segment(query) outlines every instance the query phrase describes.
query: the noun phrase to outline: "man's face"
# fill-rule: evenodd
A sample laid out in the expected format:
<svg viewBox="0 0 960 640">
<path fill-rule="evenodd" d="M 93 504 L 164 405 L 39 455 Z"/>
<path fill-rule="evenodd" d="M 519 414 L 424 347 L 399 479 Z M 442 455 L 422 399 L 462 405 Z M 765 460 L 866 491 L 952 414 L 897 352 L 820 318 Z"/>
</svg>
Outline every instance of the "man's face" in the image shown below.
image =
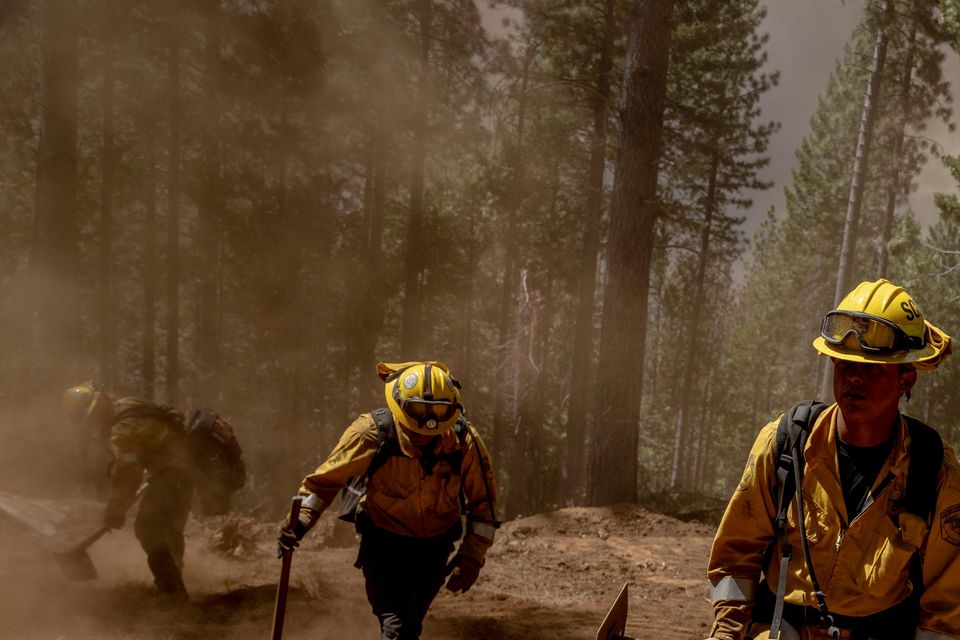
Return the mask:
<svg viewBox="0 0 960 640">
<path fill-rule="evenodd" d="M 916 379 L 916 370 L 910 367 L 902 367 L 896 364 L 881 364 L 853 362 L 834 358 L 834 380 L 833 385 L 835 398 L 846 420 L 857 421 L 883 420 L 896 413 L 901 394 L 911 389 Z"/>
</svg>

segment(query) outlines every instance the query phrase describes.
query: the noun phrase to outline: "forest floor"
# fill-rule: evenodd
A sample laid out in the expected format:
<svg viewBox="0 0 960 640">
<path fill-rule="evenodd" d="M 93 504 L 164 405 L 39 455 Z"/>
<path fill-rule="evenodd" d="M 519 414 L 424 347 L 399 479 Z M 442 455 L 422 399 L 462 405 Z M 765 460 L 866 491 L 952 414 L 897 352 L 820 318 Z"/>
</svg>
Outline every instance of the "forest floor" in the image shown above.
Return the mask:
<svg viewBox="0 0 960 640">
<path fill-rule="evenodd" d="M 680 521 L 630 505 L 607 508 L 568 508 L 504 523 L 478 582 L 467 594 L 455 595 L 443 590 L 427 616 L 423 637 L 431 640 L 480 639 L 592 639 L 624 583 L 629 583 L 629 616 L 625 635 L 639 639 L 688 640 L 706 638 L 711 616 L 704 571 L 714 528 L 710 525 Z M 189 605 L 168 605 L 155 598 L 145 560 L 128 525 L 123 531 L 109 533 L 89 550 L 100 577 L 88 582 L 71 582 L 63 578 L 49 553 L 97 526 L 88 516 L 100 510 L 80 503 L 68 505 L 70 513 L 53 536 L 42 535 L 0 510 L 0 638 L 15 640 L 235 640 L 269 637 L 279 568 L 273 541 L 276 525 L 238 516 L 201 520 L 192 518 L 188 526 L 185 577 L 192 601 Z M 353 567 L 357 542 L 350 527 L 325 516 L 294 555 L 284 640 L 344 640 L 377 638 L 379 629 L 366 601 L 360 572 Z M 61 502 L 37 506 L 64 513 L 65 505 Z"/>
</svg>

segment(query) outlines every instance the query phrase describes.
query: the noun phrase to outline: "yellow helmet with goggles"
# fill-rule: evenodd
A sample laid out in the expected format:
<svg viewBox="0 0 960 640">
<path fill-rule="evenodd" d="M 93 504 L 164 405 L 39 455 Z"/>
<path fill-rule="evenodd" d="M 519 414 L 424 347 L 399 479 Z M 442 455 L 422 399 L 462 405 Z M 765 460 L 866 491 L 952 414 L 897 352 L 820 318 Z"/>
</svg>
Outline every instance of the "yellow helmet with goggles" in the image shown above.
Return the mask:
<svg viewBox="0 0 960 640">
<path fill-rule="evenodd" d="M 84 383 L 67 389 L 62 397 L 62 406 L 64 414 L 68 419 L 82 421 L 91 416 L 101 398 L 102 388 L 100 384 L 93 382 Z"/>
<path fill-rule="evenodd" d="M 460 395 L 460 385 L 450 374 L 446 365 L 441 362 L 378 363 L 378 372 L 385 385 L 385 398 L 396 422 L 408 430 L 422 435 L 433 436 L 440 435 L 453 428 L 463 412 Z"/>
<path fill-rule="evenodd" d="M 933 370 L 952 350 L 951 337 L 924 319 L 917 304 L 903 288 L 884 279 L 871 282 L 862 282 L 842 300 L 836 309 L 826 314 L 821 325 L 821 335 L 813 341 L 814 348 L 821 354 L 848 361 L 887 364 L 913 364 L 917 369 Z"/>
</svg>

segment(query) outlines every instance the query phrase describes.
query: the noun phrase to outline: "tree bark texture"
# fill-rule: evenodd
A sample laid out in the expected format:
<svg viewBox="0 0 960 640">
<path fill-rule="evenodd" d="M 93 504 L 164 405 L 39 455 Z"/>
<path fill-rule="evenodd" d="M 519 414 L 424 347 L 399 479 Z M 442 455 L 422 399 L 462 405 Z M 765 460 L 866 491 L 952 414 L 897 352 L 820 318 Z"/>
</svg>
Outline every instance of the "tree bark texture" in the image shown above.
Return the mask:
<svg viewBox="0 0 960 640">
<path fill-rule="evenodd" d="M 704 219 L 702 223 L 699 252 L 695 279 L 689 298 L 691 306 L 687 320 L 688 324 L 684 365 L 682 369 L 682 380 L 679 390 L 678 409 L 670 484 L 672 490 L 678 490 L 682 482 L 681 475 L 685 452 L 691 446 L 690 429 L 690 420 L 694 404 L 694 386 L 699 379 L 699 363 L 702 356 L 700 339 L 701 334 L 706 275 L 710 254 L 712 225 L 716 204 L 719 158 L 714 153 L 704 206 Z"/>
<path fill-rule="evenodd" d="M 221 156 L 218 138 L 221 59 L 220 7 L 219 0 L 208 0 L 205 10 L 204 103 L 205 107 L 201 124 L 201 198 L 198 208 L 197 264 L 196 275 L 199 285 L 196 323 L 197 383 L 194 390 L 203 403 L 216 403 L 220 394 L 220 337 L 219 333 L 220 229 L 222 214 Z"/>
<path fill-rule="evenodd" d="M 180 27 L 177 16 L 171 15 L 168 51 L 168 76 L 169 94 L 168 113 L 170 133 L 168 144 L 167 189 L 166 287 L 166 400 L 175 403 L 179 397 L 180 370 L 179 349 L 180 319 L 180 287 L 181 265 L 180 236 L 180 176 L 181 136 L 180 78 L 181 74 L 180 55 Z"/>
<path fill-rule="evenodd" d="M 594 395 L 596 404 L 591 423 L 592 444 L 589 463 L 589 504 L 600 505 L 636 501 L 638 437 L 651 257 L 655 222 L 658 216 L 657 183 L 663 136 L 663 117 L 674 0 L 638 0 L 633 3 L 623 87 L 620 142 L 612 196 L 607 258 L 608 267 L 604 298 L 599 363 Z"/>
<path fill-rule="evenodd" d="M 115 64 L 112 31 L 115 27 L 108 18 L 102 28 L 103 45 L 105 50 L 101 103 L 102 109 L 102 167 L 100 191 L 99 262 L 99 274 L 97 304 L 100 380 L 109 388 L 114 388 L 116 381 L 116 328 L 114 308 L 113 257 L 114 226 L 113 213 L 114 172 L 116 159 L 115 146 Z"/>
<path fill-rule="evenodd" d="M 887 31 L 892 5 L 883 0 L 880 6 L 880 11 L 883 15 L 879 17 L 870 73 L 865 92 L 852 171 L 852 177 L 845 219 L 834 297 L 834 309 L 848 292 L 850 288 L 859 230 L 858 227 L 873 132 L 876 117 L 882 74 L 885 66 L 888 37 Z M 819 398 L 832 398 L 832 361 L 825 357 L 823 365 Z"/>
<path fill-rule="evenodd" d="M 79 235 L 76 214 L 77 170 L 78 66 L 78 35 L 79 13 L 77 0 L 46 0 L 42 6 L 41 41 L 41 117 L 36 169 L 35 210 L 36 215 L 30 265 L 37 325 L 34 367 L 44 386 L 70 384 L 80 357 L 80 318 L 77 273 L 79 269 Z"/>
<path fill-rule="evenodd" d="M 597 70 L 597 82 L 592 98 L 593 129 L 591 140 L 591 151 L 581 249 L 573 359 L 571 370 L 577 378 L 571 385 L 569 409 L 567 413 L 566 466 L 566 495 L 576 503 L 581 501 L 584 476 L 584 440 L 588 412 L 589 394 L 594 348 L 594 319 L 600 224 L 602 215 L 604 176 L 606 167 L 607 120 L 615 29 L 615 0 L 606 0 L 602 48 Z"/>
<path fill-rule="evenodd" d="M 424 356 L 420 354 L 422 335 L 422 299 L 423 257 L 426 247 L 424 240 L 425 226 L 424 222 L 425 214 L 424 198 L 425 184 L 425 166 L 428 142 L 427 125 L 429 116 L 430 90 L 430 51 L 432 39 L 433 0 L 419 0 L 420 44 L 418 97 L 413 127 L 414 140 L 411 167 L 410 208 L 407 227 L 404 269 L 404 296 L 401 333 L 401 359 L 414 359 Z"/>
</svg>

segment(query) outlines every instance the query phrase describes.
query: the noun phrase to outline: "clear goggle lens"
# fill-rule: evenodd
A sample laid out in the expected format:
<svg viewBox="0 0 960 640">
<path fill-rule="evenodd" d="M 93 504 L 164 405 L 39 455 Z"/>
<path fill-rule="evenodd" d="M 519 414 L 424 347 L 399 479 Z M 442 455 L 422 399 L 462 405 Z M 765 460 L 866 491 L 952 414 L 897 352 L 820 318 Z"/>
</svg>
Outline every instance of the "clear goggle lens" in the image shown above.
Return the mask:
<svg viewBox="0 0 960 640">
<path fill-rule="evenodd" d="M 909 336 L 899 327 L 888 320 L 867 314 L 842 311 L 830 311 L 824 318 L 821 328 L 821 335 L 827 343 L 838 346 L 842 345 L 850 334 L 854 334 L 861 349 L 868 352 L 888 352 L 923 348 L 924 339 Z"/>
</svg>

